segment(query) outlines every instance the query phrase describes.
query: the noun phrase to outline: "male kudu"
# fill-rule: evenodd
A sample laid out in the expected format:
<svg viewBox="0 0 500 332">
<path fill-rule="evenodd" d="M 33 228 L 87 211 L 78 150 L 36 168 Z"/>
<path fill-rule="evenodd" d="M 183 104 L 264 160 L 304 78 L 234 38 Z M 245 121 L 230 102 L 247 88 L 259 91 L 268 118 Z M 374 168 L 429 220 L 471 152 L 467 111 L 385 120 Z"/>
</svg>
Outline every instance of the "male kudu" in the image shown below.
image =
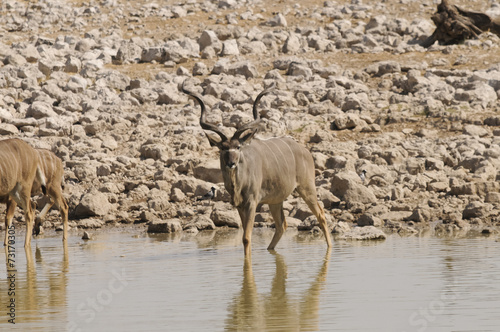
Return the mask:
<svg viewBox="0 0 500 332">
<path fill-rule="evenodd" d="M 257 204 L 268 204 L 270 211 L 275 222 L 275 233 L 267 250 L 273 250 L 285 231 L 287 226 L 283 210 L 283 202 L 295 188 L 318 220 L 325 237 L 328 247 L 331 247 L 331 240 L 323 209 L 318 203 L 315 182 L 314 162 L 311 153 L 305 148 L 289 137 L 280 137 L 260 140 L 254 137 L 261 121 L 257 108 L 259 100 L 274 88 L 274 85 L 263 91 L 257 96 L 253 105 L 253 112 L 254 120 L 238 129 L 230 139 L 219 130 L 217 126 L 206 122 L 206 108 L 201 96 L 186 90 L 183 82 L 182 91 L 197 100 L 201 108 L 200 124 L 203 129 L 215 132 L 220 137 L 220 141 L 206 134 L 211 145 L 219 147 L 221 168 L 225 186 L 231 197 L 233 205 L 237 208 L 242 222 L 244 251 L 246 256 L 251 253 L 251 236 L 256 212 Z"/>
<path fill-rule="evenodd" d="M 0 141 L 0 196 L 7 196 L 20 206 L 25 211 L 26 230 L 25 247 L 29 247 L 31 243 L 34 213 L 31 201 L 31 191 L 35 178 L 41 186 L 44 194 L 46 193 L 45 178 L 43 173 L 39 166 L 39 162 L 38 153 L 27 143 L 19 139 L 6 139 Z M 9 244 L 8 238 L 9 226 L 6 229 L 5 245 Z"/>
</svg>

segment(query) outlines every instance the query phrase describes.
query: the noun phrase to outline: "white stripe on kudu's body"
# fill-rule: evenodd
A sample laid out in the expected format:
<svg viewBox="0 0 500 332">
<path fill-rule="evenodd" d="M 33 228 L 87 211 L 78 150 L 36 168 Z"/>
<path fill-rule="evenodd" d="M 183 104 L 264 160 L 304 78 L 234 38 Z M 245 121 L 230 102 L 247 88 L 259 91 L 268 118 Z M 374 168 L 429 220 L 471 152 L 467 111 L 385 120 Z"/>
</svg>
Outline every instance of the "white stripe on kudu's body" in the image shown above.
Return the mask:
<svg viewBox="0 0 500 332">
<path fill-rule="evenodd" d="M 64 170 L 62 162 L 53 152 L 45 149 L 35 149 L 38 156 L 39 167 L 44 175 L 46 191 L 49 201 L 44 207 L 35 221 L 34 228 L 34 234 L 37 235 L 40 233 L 40 227 L 43 220 L 50 209 L 54 204 L 59 208 L 63 222 L 63 241 L 67 240 L 68 224 L 68 206 L 62 192 L 63 187 L 62 183 L 64 174 Z M 17 205 L 15 201 L 5 196 L 2 200 L 7 202 L 6 218 L 5 221 L 6 227 L 10 226 Z M 36 178 L 31 191 L 31 195 L 35 195 L 42 192 L 42 187 L 39 181 Z M 7 234 L 4 240 L 7 241 Z"/>
<path fill-rule="evenodd" d="M 29 144 L 19 139 L 8 139 L 0 141 L 0 196 L 7 196 L 18 204 L 25 211 L 26 230 L 25 247 L 30 247 L 34 213 L 31 203 L 31 189 L 36 178 L 43 188 L 45 188 L 45 181 L 43 173 L 39 167 L 38 154 Z M 8 244 L 8 228 L 7 226 L 4 244 Z"/>
<path fill-rule="evenodd" d="M 200 124 L 203 129 L 212 131 L 219 135 L 220 141 L 208 135 L 210 145 L 219 147 L 221 168 L 225 186 L 231 196 L 232 202 L 238 210 L 242 223 L 244 233 L 243 240 L 245 256 L 251 254 L 251 237 L 257 205 L 261 203 L 269 204 L 270 211 L 275 222 L 276 230 L 268 249 L 273 250 L 287 227 L 283 211 L 283 201 L 296 189 L 318 220 L 329 248 L 332 244 L 323 209 L 318 204 L 315 185 L 315 174 L 313 158 L 307 149 L 288 137 L 273 138 L 262 140 L 253 137 L 257 131 L 260 120 L 256 107 L 261 98 L 272 90 L 274 86 L 265 90 L 258 95 L 253 106 L 254 121 L 243 126 L 229 139 L 214 125 L 206 122 L 205 106 L 200 95 L 187 91 L 183 84 L 182 91 L 197 100 L 201 108 Z"/>
</svg>

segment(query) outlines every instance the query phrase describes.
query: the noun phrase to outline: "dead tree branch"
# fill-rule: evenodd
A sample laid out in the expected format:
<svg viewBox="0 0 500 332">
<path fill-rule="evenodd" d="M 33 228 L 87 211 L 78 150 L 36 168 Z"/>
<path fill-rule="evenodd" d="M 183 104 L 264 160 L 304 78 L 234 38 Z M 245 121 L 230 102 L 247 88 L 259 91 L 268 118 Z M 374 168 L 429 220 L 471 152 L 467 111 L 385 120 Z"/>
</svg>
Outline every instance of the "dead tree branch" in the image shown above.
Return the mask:
<svg viewBox="0 0 500 332">
<path fill-rule="evenodd" d="M 438 5 L 436 13 L 431 18 L 435 24 L 436 28 L 432 35 L 422 43 L 422 47 L 429 47 L 437 41 L 443 45 L 457 44 L 467 39 L 478 38 L 481 33 L 486 31 L 490 31 L 500 36 L 500 24 L 499 20 L 493 20 L 487 15 L 482 13 L 464 10 L 454 5 L 449 4 L 448 0 L 442 0 L 441 4 Z"/>
</svg>

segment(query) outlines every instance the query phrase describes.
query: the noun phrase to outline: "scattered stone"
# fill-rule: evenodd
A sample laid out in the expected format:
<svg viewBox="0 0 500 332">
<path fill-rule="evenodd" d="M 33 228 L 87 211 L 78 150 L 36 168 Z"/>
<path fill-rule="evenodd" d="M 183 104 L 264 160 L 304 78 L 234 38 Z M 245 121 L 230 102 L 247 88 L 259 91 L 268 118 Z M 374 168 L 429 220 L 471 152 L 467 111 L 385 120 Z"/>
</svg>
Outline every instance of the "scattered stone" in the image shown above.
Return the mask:
<svg viewBox="0 0 500 332">
<path fill-rule="evenodd" d="M 285 41 L 284 45 L 283 46 L 283 52 L 286 53 L 294 53 L 299 51 L 301 47 L 301 41 L 299 35 L 298 35 L 294 33 L 290 33 L 290 34 Z"/>
<path fill-rule="evenodd" d="M 465 208 L 462 215 L 463 215 L 463 219 L 482 218 L 484 218 L 488 216 L 491 210 L 491 206 L 490 204 L 486 204 L 478 201 L 474 201 L 474 202 L 469 203 Z"/>
<path fill-rule="evenodd" d="M 147 232 L 150 233 L 173 233 L 182 231 L 181 221 L 178 219 L 172 219 L 168 220 L 157 220 L 149 222 L 148 225 Z"/>
<path fill-rule="evenodd" d="M 248 79 L 249 78 L 253 78 L 258 76 L 257 70 L 254 64 L 249 61 L 245 61 L 233 63 L 228 61 L 228 59 L 220 59 L 214 66 L 212 73 L 218 75 L 222 74 L 231 75 L 241 75 Z"/>
<path fill-rule="evenodd" d="M 225 41 L 224 41 L 222 45 L 221 56 L 239 55 L 240 54 L 237 42 L 233 39 Z"/>
<path fill-rule="evenodd" d="M 238 213 L 235 209 L 227 210 L 214 209 L 210 216 L 210 219 L 212 219 L 215 225 L 219 227 L 225 226 L 233 228 L 241 228 L 241 220 Z"/>
<path fill-rule="evenodd" d="M 464 128 L 463 132 L 465 135 L 482 137 L 487 136 L 489 133 L 488 129 L 474 125 L 465 125 Z"/>
<path fill-rule="evenodd" d="M 386 236 L 383 231 L 373 226 L 368 226 L 364 227 L 355 227 L 341 235 L 339 237 L 340 240 L 354 240 L 358 241 L 375 240 L 385 240 Z"/>
<path fill-rule="evenodd" d="M 5 136 L 13 135 L 17 135 L 19 132 L 18 128 L 15 125 L 7 123 L 0 123 L 0 135 Z"/>
<path fill-rule="evenodd" d="M 364 213 L 366 214 L 361 215 L 356 222 L 358 226 L 372 226 L 379 227 L 383 226 L 384 223 L 383 222 L 380 218 L 376 217 L 369 213 Z"/>
<path fill-rule="evenodd" d="M 107 197 L 104 193 L 93 191 L 83 195 L 79 203 L 74 210 L 74 214 L 76 218 L 88 217 L 95 216 L 103 216 L 107 214 L 111 211 L 113 207 L 109 202 Z"/>
<path fill-rule="evenodd" d="M 279 13 L 272 18 L 267 21 L 267 23 L 269 26 L 278 27 L 287 27 L 287 23 L 286 19 L 283 14 Z"/>
<path fill-rule="evenodd" d="M 375 203 L 377 199 L 373 192 L 367 187 L 362 184 L 359 176 L 354 172 L 347 171 L 337 173 L 332 179 L 331 182 L 331 192 L 336 196 L 350 205 L 353 205 L 357 203 L 367 204 L 371 203 Z"/>
<path fill-rule="evenodd" d="M 82 219 L 78 220 L 77 225 L 79 228 L 88 229 L 93 229 L 100 228 L 104 225 L 104 221 L 92 218 L 88 218 L 86 219 Z"/>
<path fill-rule="evenodd" d="M 220 160 L 210 160 L 199 164 L 193 168 L 193 176 L 201 180 L 213 183 L 219 183 L 223 182 L 222 173 L 220 167 Z"/>
<path fill-rule="evenodd" d="M 208 216 L 202 215 L 201 216 L 195 217 L 192 221 L 197 229 L 200 231 L 207 230 L 215 230 L 216 228 L 215 224 L 214 223 Z"/>
<path fill-rule="evenodd" d="M 335 224 L 332 230 L 333 235 L 334 234 L 338 234 L 342 235 L 350 231 L 351 230 L 351 226 L 346 222 L 340 221 L 336 224 Z"/>
<path fill-rule="evenodd" d="M 421 223 L 427 222 L 431 221 L 431 214 L 429 210 L 424 208 L 419 207 L 414 210 L 411 216 L 410 216 L 405 220 L 413 221 Z"/>
<path fill-rule="evenodd" d="M 198 42 L 201 51 L 203 51 L 208 47 L 212 48 L 215 52 L 219 52 L 222 48 L 222 44 L 214 31 L 208 30 L 206 30 L 201 33 L 200 39 L 199 37 Z"/>
</svg>

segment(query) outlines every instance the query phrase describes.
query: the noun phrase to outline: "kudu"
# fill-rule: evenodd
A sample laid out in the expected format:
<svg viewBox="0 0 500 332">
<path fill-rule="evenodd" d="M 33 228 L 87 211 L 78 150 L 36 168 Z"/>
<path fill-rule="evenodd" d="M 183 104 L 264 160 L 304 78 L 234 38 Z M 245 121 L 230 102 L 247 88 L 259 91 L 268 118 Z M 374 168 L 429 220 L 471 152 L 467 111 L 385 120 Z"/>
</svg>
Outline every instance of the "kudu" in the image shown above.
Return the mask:
<svg viewBox="0 0 500 332">
<path fill-rule="evenodd" d="M 23 209 L 25 213 L 26 228 L 25 247 L 29 247 L 31 243 L 31 238 L 33 225 L 34 211 L 31 201 L 31 191 L 35 178 L 41 186 L 44 193 L 46 193 L 45 180 L 44 174 L 39 166 L 39 158 L 35 149 L 25 142 L 19 139 L 7 139 L 0 141 L 0 196 L 3 197 L 7 196 L 11 199 Z M 4 245 L 11 244 L 9 240 L 10 236 L 8 236 L 10 225 L 7 225 Z"/>
<path fill-rule="evenodd" d="M 219 130 L 217 126 L 206 122 L 206 108 L 201 96 L 186 90 L 183 82 L 182 91 L 196 100 L 201 108 L 200 124 L 202 129 L 214 132 L 220 137 L 220 141 L 206 133 L 207 138 L 212 146 L 217 146 L 220 152 L 220 161 L 224 184 L 231 197 L 232 203 L 237 209 L 242 221 L 244 252 L 248 256 L 251 252 L 251 236 L 256 212 L 257 204 L 268 204 L 270 211 L 275 222 L 275 233 L 267 250 L 273 250 L 282 236 L 287 227 L 283 209 L 283 201 L 296 189 L 317 219 L 324 234 L 328 247 L 331 247 L 331 240 L 323 209 L 318 203 L 315 182 L 315 175 L 314 162 L 311 154 L 307 149 L 288 137 L 261 139 L 254 138 L 261 121 L 257 107 L 260 99 L 274 89 L 274 85 L 263 91 L 257 96 L 253 105 L 253 112 L 254 120 L 238 129 L 230 139 Z"/>
<path fill-rule="evenodd" d="M 38 164 L 44 176 L 46 185 L 46 193 L 49 200 L 35 220 L 33 234 L 39 235 L 41 223 L 50 209 L 54 204 L 59 208 L 63 222 L 63 241 L 67 240 L 68 222 L 68 206 L 62 192 L 63 186 L 63 182 L 64 170 L 62 162 L 54 153 L 46 149 L 35 149 L 38 156 Z M 6 215 L 5 222 L 6 228 L 10 227 L 17 203 L 8 196 L 1 199 L 7 203 Z M 35 195 L 40 193 L 42 187 L 39 181 L 36 178 L 31 189 L 31 194 Z M 7 244 L 7 232 L 4 243 Z"/>
</svg>

